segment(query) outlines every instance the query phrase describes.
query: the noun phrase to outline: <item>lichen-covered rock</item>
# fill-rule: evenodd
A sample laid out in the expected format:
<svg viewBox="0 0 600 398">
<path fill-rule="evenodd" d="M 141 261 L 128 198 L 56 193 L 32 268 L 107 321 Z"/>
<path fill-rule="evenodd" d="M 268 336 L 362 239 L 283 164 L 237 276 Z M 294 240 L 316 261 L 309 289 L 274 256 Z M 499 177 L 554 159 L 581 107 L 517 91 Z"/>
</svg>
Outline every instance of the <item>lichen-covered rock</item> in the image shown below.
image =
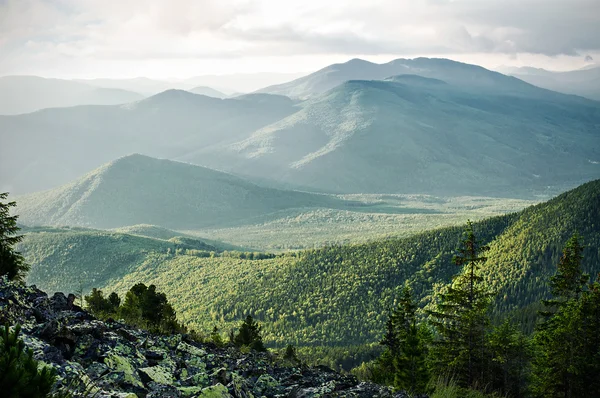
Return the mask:
<svg viewBox="0 0 600 398">
<path fill-rule="evenodd" d="M 58 377 L 57 386 L 68 386 L 74 397 L 91 396 L 99 398 L 146 398 L 161 397 L 216 398 L 233 397 L 238 398 L 281 397 L 299 398 L 334 397 L 369 397 L 396 398 L 388 388 L 369 383 L 359 383 L 355 377 L 340 374 L 326 367 L 288 366 L 278 362 L 268 353 L 242 352 L 231 346 L 219 347 L 209 344 L 200 344 L 181 334 L 169 336 L 154 335 L 116 321 L 102 322 L 75 305 L 72 297 L 57 293 L 50 298 L 33 286 L 22 286 L 0 277 L 0 322 L 22 324 L 22 337 L 26 345 L 33 350 L 35 358 L 57 369 Z"/>
<path fill-rule="evenodd" d="M 227 388 L 223 385 L 221 383 L 202 389 L 197 398 L 227 398 L 232 397 Z"/>
<path fill-rule="evenodd" d="M 173 385 L 174 381 L 173 374 L 167 369 L 159 365 L 155 366 L 143 368 L 138 369 L 138 373 L 142 381 L 146 384 L 150 382 L 154 382 L 159 384 L 168 385 Z"/>
</svg>

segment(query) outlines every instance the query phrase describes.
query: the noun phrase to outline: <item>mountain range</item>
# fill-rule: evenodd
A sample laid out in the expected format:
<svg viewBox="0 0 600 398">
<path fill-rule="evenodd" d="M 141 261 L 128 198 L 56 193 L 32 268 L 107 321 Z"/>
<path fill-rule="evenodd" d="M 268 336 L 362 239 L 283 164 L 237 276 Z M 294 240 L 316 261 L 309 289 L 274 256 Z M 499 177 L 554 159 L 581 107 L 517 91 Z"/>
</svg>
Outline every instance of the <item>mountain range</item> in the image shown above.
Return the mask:
<svg viewBox="0 0 600 398">
<path fill-rule="evenodd" d="M 245 138 L 256 129 L 285 117 L 295 111 L 293 102 L 285 97 L 262 94 L 251 94 L 229 99 L 220 99 L 194 94 L 181 90 L 169 90 L 146 99 L 125 105 L 107 106 L 85 106 L 57 109 L 47 109 L 32 114 L 0 117 L 0 189 L 18 194 L 53 188 L 71 181 L 92 169 L 117 158 L 133 153 L 140 153 L 163 158 L 178 159 L 185 155 L 202 160 L 202 153 L 215 146 L 233 143 Z"/>
<path fill-rule="evenodd" d="M 0 189 L 21 194 L 55 187 L 73 180 L 89 170 L 127 154 L 134 153 L 181 161 L 226 171 L 271 186 L 332 193 L 425 193 L 439 195 L 491 195 L 507 197 L 532 197 L 539 194 L 557 193 L 600 175 L 600 102 L 539 88 L 524 81 L 476 66 L 442 59 L 417 58 L 412 60 L 400 59 L 384 64 L 356 60 L 334 65 L 288 83 L 230 99 L 216 99 L 179 90 L 169 90 L 143 100 L 124 105 L 78 107 L 46 110 L 26 115 L 0 117 Z"/>
<path fill-rule="evenodd" d="M 530 195 L 547 187 L 564 188 L 563 182 L 580 183 L 600 175 L 600 103 L 540 89 L 513 78 L 490 72 L 476 81 L 485 88 L 463 87 L 454 73 L 453 84 L 441 80 L 412 75 L 402 75 L 383 80 L 351 80 L 299 104 L 299 111 L 253 133 L 249 138 L 229 146 L 220 159 L 229 164 L 228 171 L 285 182 L 291 181 L 311 189 L 333 192 L 415 192 L 448 195 L 463 193 L 508 196 Z M 216 161 L 212 165 L 227 168 L 227 164 Z"/>
</svg>

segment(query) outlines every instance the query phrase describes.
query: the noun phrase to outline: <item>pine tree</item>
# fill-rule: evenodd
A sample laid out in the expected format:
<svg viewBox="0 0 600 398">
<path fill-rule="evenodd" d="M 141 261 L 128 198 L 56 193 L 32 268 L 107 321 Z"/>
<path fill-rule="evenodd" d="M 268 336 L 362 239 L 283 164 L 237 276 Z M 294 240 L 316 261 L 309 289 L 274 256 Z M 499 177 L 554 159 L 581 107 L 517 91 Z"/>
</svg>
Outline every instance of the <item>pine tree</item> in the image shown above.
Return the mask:
<svg viewBox="0 0 600 398">
<path fill-rule="evenodd" d="M 53 385 L 56 379 L 56 373 L 53 368 L 44 366 L 40 367 L 38 363 L 33 357 L 33 351 L 25 349 L 25 343 L 19 338 L 20 330 L 20 326 L 16 325 L 12 333 L 7 324 L 0 332 L 0 396 L 8 398 L 34 398 L 49 397 Z"/>
<path fill-rule="evenodd" d="M 219 346 L 223 346 L 225 344 L 224 343 L 220 334 L 217 326 L 214 326 L 212 331 L 210 334 L 210 341 L 212 341 L 215 345 Z"/>
<path fill-rule="evenodd" d="M 20 229 L 17 225 L 18 215 L 10 216 L 10 208 L 16 206 L 16 202 L 3 202 L 8 198 L 8 193 L 0 193 L 0 276 L 5 275 L 8 279 L 16 281 L 23 282 L 30 267 L 25 261 L 22 255 L 14 249 L 14 246 L 22 240 L 23 236 L 17 234 Z"/>
<path fill-rule="evenodd" d="M 246 346 L 257 351 L 267 351 L 263 343 L 261 333 L 261 326 L 253 320 L 252 316 L 248 315 L 240 326 L 239 330 L 234 339 L 234 343 L 239 347 Z"/>
<path fill-rule="evenodd" d="M 584 292 L 581 298 L 579 328 L 576 336 L 579 341 L 578 362 L 576 366 L 578 370 L 578 385 L 587 392 L 589 398 L 600 398 L 600 274 L 598 274 L 596 281 L 589 286 L 588 290 Z"/>
<path fill-rule="evenodd" d="M 446 292 L 440 294 L 436 310 L 430 311 L 431 321 L 438 334 L 434 349 L 435 366 L 439 374 L 455 377 L 459 385 L 464 387 L 481 386 L 485 385 L 488 361 L 489 356 L 487 352 L 486 333 L 489 322 L 487 311 L 492 295 L 485 286 L 479 271 L 479 265 L 487 260 L 482 254 L 490 249 L 476 238 L 473 230 L 472 223 L 468 221 L 459 252 L 453 259 L 455 265 L 462 267 L 462 272 L 456 276 Z"/>
<path fill-rule="evenodd" d="M 296 349 L 293 345 L 289 344 L 288 344 L 284 352 L 283 359 L 290 362 L 294 364 L 299 364 L 300 362 L 299 358 L 298 358 Z"/>
</svg>

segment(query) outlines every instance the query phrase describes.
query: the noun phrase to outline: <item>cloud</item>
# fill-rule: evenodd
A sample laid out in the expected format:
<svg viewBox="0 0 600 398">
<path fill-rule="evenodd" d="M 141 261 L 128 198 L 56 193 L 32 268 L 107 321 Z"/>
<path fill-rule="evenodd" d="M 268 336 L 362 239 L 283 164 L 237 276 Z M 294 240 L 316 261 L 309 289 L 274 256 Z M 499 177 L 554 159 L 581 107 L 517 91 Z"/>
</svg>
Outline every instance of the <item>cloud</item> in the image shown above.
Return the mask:
<svg viewBox="0 0 600 398">
<path fill-rule="evenodd" d="M 553 56 L 600 52 L 600 17 L 597 0 L 371 0 L 367 2 L 359 0 L 148 0 L 0 0 L 0 63 L 11 71 L 32 63 L 57 64 L 71 60 L 92 60 L 201 59 L 255 57 L 279 55 L 341 54 L 351 56 L 357 54 L 444 54 L 481 53 L 514 55 L 523 53 Z"/>
</svg>

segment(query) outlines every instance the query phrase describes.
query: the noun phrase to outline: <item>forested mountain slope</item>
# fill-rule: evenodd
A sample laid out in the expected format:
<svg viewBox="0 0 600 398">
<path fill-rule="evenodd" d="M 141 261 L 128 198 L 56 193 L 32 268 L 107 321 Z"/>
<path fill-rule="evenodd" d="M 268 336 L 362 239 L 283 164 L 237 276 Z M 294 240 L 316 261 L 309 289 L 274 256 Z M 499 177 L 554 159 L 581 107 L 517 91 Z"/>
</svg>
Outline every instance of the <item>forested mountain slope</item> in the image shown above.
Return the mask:
<svg viewBox="0 0 600 398">
<path fill-rule="evenodd" d="M 344 345 L 371 342 L 380 338 L 387 313 L 397 298 L 399 289 L 406 280 L 411 281 L 415 294 L 423 307 L 430 301 L 436 282 L 447 283 L 459 269 L 450 262 L 462 235 L 462 227 L 452 227 L 428 232 L 403 239 L 393 239 L 358 245 L 336 246 L 300 252 L 263 260 L 250 260 L 156 255 L 154 260 L 132 271 L 117 283 L 105 288 L 123 291 L 134 282 L 154 283 L 174 299 L 178 311 L 186 321 L 205 329 L 218 325 L 228 327 L 249 313 L 265 323 L 266 341 L 281 344 L 292 342 L 302 345 Z M 583 267 L 590 273 L 599 273 L 598 250 L 600 231 L 600 180 L 596 180 L 547 202 L 510 215 L 492 218 L 475 224 L 476 235 L 492 246 L 484 270 L 486 278 L 500 299 L 495 310 L 511 310 L 516 303 L 525 306 L 546 295 L 548 278 L 555 271 L 557 256 L 568 237 L 578 231 L 587 245 Z"/>
<path fill-rule="evenodd" d="M 538 89 L 519 81 L 528 90 L 487 89 L 487 79 L 477 80 L 478 86 L 448 82 L 414 75 L 400 75 L 384 81 L 354 80 L 343 83 L 323 94 L 302 103 L 298 112 L 256 131 L 248 138 L 232 145 L 215 159 L 208 155 L 212 164 L 238 174 L 271 179 L 320 191 L 352 193 L 427 193 L 437 195 L 452 195 L 531 196 L 546 191 L 561 192 L 600 175 L 600 103 Z M 487 71 L 500 81 L 511 78 Z"/>
</svg>

